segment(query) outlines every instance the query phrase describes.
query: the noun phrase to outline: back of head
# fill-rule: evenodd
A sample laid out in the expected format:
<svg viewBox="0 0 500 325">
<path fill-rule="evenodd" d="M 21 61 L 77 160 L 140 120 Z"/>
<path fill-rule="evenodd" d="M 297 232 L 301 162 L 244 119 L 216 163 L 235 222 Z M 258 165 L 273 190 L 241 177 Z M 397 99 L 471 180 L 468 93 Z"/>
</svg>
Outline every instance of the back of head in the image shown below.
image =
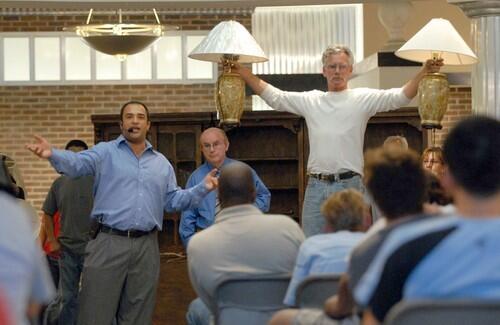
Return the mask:
<svg viewBox="0 0 500 325">
<path fill-rule="evenodd" d="M 500 121 L 491 118 L 475 116 L 461 121 L 449 134 L 445 141 L 443 149 L 445 162 L 448 165 L 449 171 L 458 185 L 462 187 L 466 192 L 476 197 L 487 197 L 497 194 L 500 189 Z"/>
<path fill-rule="evenodd" d="M 364 180 L 367 188 L 378 206 L 382 211 L 386 218 L 393 219 L 413 214 L 421 213 L 425 195 L 425 179 L 424 172 L 421 166 L 419 156 L 412 150 L 405 151 L 397 150 L 386 150 L 382 148 L 368 151 L 365 158 L 365 175 Z"/>
<path fill-rule="evenodd" d="M 321 212 L 329 226 L 335 231 L 340 231 L 344 230 L 351 231 L 360 231 L 363 225 L 363 221 L 367 208 L 361 193 L 353 189 L 346 189 L 332 194 L 322 205 Z"/>
<path fill-rule="evenodd" d="M 72 147 L 75 147 L 82 148 L 82 150 L 86 150 L 88 149 L 88 145 L 82 140 L 76 139 L 72 139 L 74 140 L 71 140 L 66 144 L 65 149 L 68 150 Z"/>
<path fill-rule="evenodd" d="M 218 192 L 219 200 L 222 208 L 226 208 L 231 206 L 243 204 L 251 204 L 255 201 L 256 191 L 251 169 L 247 164 L 236 161 L 222 167 L 219 179 Z"/>
<path fill-rule="evenodd" d="M 383 147 L 387 149 L 408 150 L 409 146 L 407 141 L 405 137 L 396 135 L 397 136 L 390 136 L 386 138 L 383 144 Z"/>
</svg>

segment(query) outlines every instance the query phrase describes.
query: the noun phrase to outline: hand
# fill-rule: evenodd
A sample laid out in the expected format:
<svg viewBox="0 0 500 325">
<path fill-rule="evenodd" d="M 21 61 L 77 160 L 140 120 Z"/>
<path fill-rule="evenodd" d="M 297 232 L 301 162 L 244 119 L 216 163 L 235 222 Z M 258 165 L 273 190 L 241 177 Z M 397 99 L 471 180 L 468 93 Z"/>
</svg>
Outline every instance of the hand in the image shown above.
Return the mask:
<svg viewBox="0 0 500 325">
<path fill-rule="evenodd" d="M 29 144 L 25 145 L 25 147 L 39 157 L 47 159 L 51 157 L 52 153 L 51 145 L 42 137 L 35 135 L 34 136 L 35 140 L 36 138 L 36 143 L 32 144 Z"/>
<path fill-rule="evenodd" d="M 439 59 L 430 59 L 426 61 L 424 65 L 424 69 L 426 72 L 427 73 L 435 73 L 439 72 L 440 68 L 444 65 L 444 62 L 442 58 L 437 58 Z"/>
<path fill-rule="evenodd" d="M 205 186 L 205 188 L 209 191 L 211 191 L 217 188 L 218 186 L 218 178 L 216 175 L 216 174 L 218 170 L 217 169 L 213 169 L 210 173 L 207 174 L 204 180 Z"/>
</svg>

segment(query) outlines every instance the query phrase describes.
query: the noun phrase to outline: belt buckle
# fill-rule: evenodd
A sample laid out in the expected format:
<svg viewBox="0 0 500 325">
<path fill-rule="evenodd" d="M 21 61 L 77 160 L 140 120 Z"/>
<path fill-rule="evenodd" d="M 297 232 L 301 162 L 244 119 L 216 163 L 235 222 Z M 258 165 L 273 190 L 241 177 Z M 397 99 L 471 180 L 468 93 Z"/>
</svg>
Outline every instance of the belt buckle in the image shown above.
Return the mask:
<svg viewBox="0 0 500 325">
<path fill-rule="evenodd" d="M 127 230 L 127 237 L 130 238 L 131 238 L 131 230 L 129 230 L 131 229 Z"/>
<path fill-rule="evenodd" d="M 332 174 L 333 176 L 334 182 L 338 182 L 337 183 L 341 180 L 340 177 L 340 173 L 336 173 Z"/>
</svg>

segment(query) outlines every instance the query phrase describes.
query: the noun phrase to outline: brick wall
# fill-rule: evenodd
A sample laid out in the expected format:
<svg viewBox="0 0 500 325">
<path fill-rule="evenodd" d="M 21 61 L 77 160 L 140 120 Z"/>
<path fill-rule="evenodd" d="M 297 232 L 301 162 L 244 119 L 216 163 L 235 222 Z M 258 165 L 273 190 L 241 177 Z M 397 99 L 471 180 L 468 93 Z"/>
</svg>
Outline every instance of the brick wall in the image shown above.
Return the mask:
<svg viewBox="0 0 500 325">
<path fill-rule="evenodd" d="M 450 87 L 450 94 L 448 104 L 448 108 L 442 121 L 443 129 L 435 131 L 434 142 L 436 146 L 442 146 L 445 138 L 451 128 L 459 121 L 465 117 L 472 114 L 471 95 L 471 87 Z M 432 133 L 431 138 L 432 140 Z"/>
<path fill-rule="evenodd" d="M 26 187 L 28 199 L 39 212 L 50 185 L 57 175 L 46 161 L 37 158 L 24 148 L 25 144 L 32 141 L 32 134 L 38 134 L 46 138 L 57 147 L 62 149 L 68 140 L 78 138 L 86 141 L 89 145 L 93 145 L 93 126 L 90 119 L 91 114 L 102 114 L 117 113 L 121 105 L 128 100 L 137 100 L 144 101 L 153 113 L 167 112 L 210 111 L 215 110 L 213 92 L 214 84 L 180 85 L 171 84 L 137 85 L 122 85 L 20 86 L 0 87 L 0 152 L 6 153 L 16 161 L 22 173 Z M 0 32 L 61 31 L 63 27 L 85 23 L 86 16 L 0 16 Z M 233 19 L 238 21 L 250 29 L 251 15 L 229 15 L 160 15 L 160 21 L 165 24 L 176 25 L 182 30 L 210 30 L 221 21 Z M 154 23 L 153 14 L 149 16 L 124 16 L 122 21 L 137 23 Z M 99 23 L 109 21 L 106 17 L 95 15 L 91 23 Z M 111 21 L 118 21 L 114 16 Z"/>
</svg>

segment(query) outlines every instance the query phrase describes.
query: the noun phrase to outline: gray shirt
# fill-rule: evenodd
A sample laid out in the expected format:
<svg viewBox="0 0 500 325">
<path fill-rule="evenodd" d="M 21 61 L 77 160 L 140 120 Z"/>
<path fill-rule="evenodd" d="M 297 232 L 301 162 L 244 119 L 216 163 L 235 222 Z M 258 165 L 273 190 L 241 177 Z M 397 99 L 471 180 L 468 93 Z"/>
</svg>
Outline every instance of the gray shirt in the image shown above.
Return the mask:
<svg viewBox="0 0 500 325">
<path fill-rule="evenodd" d="M 47 215 L 53 216 L 58 210 L 61 216 L 61 224 L 60 233 L 58 239 L 62 247 L 76 254 L 83 254 L 89 238 L 90 217 L 93 204 L 93 193 L 92 189 L 93 183 L 93 176 L 87 176 L 72 179 L 66 176 L 59 176 L 53 183 L 49 191 L 43 206 L 43 210 Z"/>
<path fill-rule="evenodd" d="M 216 287 L 223 281 L 229 278 L 241 276 L 270 276 L 288 274 L 292 272 L 300 245 L 304 240 L 304 234 L 296 222 L 284 215 L 265 215 L 252 204 L 235 206 L 223 209 L 218 215 L 214 225 L 194 235 L 187 248 L 188 260 L 188 268 L 191 282 L 198 295 L 209 308 L 214 308 L 215 304 L 214 297 Z"/>
</svg>

